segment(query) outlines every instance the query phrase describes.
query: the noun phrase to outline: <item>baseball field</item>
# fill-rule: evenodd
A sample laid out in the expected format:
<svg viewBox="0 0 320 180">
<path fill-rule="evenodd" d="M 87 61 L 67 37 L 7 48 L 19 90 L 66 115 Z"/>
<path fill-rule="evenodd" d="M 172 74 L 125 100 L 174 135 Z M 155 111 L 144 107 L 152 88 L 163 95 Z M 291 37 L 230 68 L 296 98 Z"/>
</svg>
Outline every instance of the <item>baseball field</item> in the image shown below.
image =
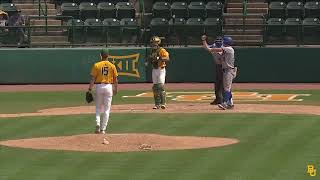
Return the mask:
<svg viewBox="0 0 320 180">
<path fill-rule="evenodd" d="M 84 95 L 87 85 L 32 85 L 0 86 L 0 180 L 53 180 L 70 179 L 85 180 L 89 179 L 136 180 L 148 179 L 163 180 L 195 180 L 294 180 L 317 179 L 316 169 L 320 167 L 320 84 L 235 84 L 234 94 L 235 108 L 231 110 L 219 110 L 216 106 L 208 105 L 212 98 L 212 84 L 167 84 L 168 106 L 167 110 L 152 110 L 151 84 L 119 84 L 119 94 L 113 98 L 111 114 L 106 135 L 94 135 L 94 104 L 85 104 Z M 105 138 L 110 144 L 103 144 Z"/>
</svg>

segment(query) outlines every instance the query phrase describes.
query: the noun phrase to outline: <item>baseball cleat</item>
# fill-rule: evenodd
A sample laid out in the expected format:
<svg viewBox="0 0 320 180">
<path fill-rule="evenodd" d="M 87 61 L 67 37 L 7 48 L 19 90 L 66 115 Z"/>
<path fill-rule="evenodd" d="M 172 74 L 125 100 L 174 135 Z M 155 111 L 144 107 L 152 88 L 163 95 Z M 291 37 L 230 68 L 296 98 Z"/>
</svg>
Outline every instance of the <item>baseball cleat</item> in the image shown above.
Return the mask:
<svg viewBox="0 0 320 180">
<path fill-rule="evenodd" d="M 105 134 L 106 133 L 105 130 L 101 130 L 100 133 L 101 134 Z"/>
<path fill-rule="evenodd" d="M 161 109 L 166 109 L 166 106 L 165 105 L 161 105 Z"/>
<path fill-rule="evenodd" d="M 215 105 L 219 104 L 218 101 L 215 100 L 211 102 L 210 105 Z"/>
<path fill-rule="evenodd" d="M 218 104 L 218 107 L 223 110 L 226 110 L 227 108 L 227 107 L 223 102 L 222 104 Z"/>
<path fill-rule="evenodd" d="M 95 128 L 95 133 L 98 134 L 100 133 L 100 126 L 98 124 Z"/>
<path fill-rule="evenodd" d="M 156 105 L 152 108 L 155 109 L 160 109 L 160 106 L 158 105 Z"/>
<path fill-rule="evenodd" d="M 227 105 L 227 109 L 233 109 L 234 107 L 233 103 L 232 105 Z"/>
</svg>

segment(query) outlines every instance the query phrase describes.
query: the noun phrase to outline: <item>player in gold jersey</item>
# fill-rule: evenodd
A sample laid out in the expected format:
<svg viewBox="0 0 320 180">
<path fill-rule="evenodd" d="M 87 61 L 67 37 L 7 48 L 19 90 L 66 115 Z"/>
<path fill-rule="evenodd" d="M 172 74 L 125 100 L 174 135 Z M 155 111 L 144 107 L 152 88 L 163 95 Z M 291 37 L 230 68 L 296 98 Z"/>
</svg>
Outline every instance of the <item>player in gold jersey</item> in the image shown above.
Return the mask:
<svg viewBox="0 0 320 180">
<path fill-rule="evenodd" d="M 166 107 L 166 94 L 164 86 L 165 82 L 166 71 L 165 66 L 166 68 L 166 64 L 169 60 L 169 54 L 164 48 L 160 46 L 161 42 L 160 38 L 156 36 L 155 36 L 151 38 L 150 42 L 152 49 L 151 48 L 151 53 L 149 57 L 149 61 L 152 65 L 152 72 L 153 88 L 152 86 L 153 92 L 155 105 L 153 109 L 158 109 L 160 108 L 165 109 Z"/>
<path fill-rule="evenodd" d="M 107 49 L 102 49 L 100 53 L 101 60 L 93 65 L 91 71 L 91 79 L 88 91 L 91 91 L 95 83 L 96 85 L 96 126 L 95 133 L 105 134 L 106 129 L 108 122 L 112 99 L 112 96 L 117 94 L 118 88 L 118 82 L 117 78 L 118 74 L 115 65 L 108 61 L 108 55 L 109 53 Z M 103 108 L 103 118 L 100 122 L 100 115 Z"/>
</svg>

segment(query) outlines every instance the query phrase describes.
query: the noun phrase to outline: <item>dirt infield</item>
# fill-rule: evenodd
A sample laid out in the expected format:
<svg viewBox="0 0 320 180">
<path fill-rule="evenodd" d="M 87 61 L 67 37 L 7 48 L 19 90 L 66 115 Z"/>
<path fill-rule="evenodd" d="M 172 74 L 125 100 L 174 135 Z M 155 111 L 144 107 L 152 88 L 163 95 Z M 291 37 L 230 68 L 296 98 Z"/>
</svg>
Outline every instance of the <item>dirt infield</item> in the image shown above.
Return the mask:
<svg viewBox="0 0 320 180">
<path fill-rule="evenodd" d="M 38 138 L 14 140 L 2 141 L 0 145 L 23 148 L 42 149 L 61 150 L 76 151 L 99 152 L 119 152 L 142 151 L 176 150 L 189 149 L 210 148 L 234 144 L 239 142 L 239 140 L 227 138 L 205 137 L 179 136 L 170 136 L 155 134 L 110 134 L 106 135 L 94 134 L 83 134 L 81 135 L 54 137 Z"/>
<path fill-rule="evenodd" d="M 202 103 L 186 103 L 182 104 L 169 104 L 166 110 L 152 110 L 153 104 L 136 104 L 114 105 L 112 106 L 111 113 L 268 113 L 291 114 L 301 114 L 320 115 L 320 106 L 295 105 L 291 105 L 251 104 L 236 104 L 235 108 L 231 110 L 221 110 L 216 106 L 214 106 Z M 70 107 L 54 108 L 44 109 L 37 112 L 31 113 L 5 114 L 0 114 L 0 118 L 22 117 L 29 116 L 41 116 L 64 115 L 89 114 L 94 114 L 95 110 L 95 106 L 79 106 L 77 107 Z"/>
<path fill-rule="evenodd" d="M 186 137 L 168 136 L 152 134 L 110 134 L 106 135 L 85 134 L 72 136 L 39 138 L 16 140 L 12 140 L 0 142 L 1 145 L 26 148 L 41 149 L 53 149 L 77 151 L 114 152 L 142 151 L 157 150 L 172 150 L 185 149 L 206 148 L 222 146 L 238 143 L 238 140 L 234 139 L 210 137 Z M 206 103 L 183 103 L 179 104 L 169 104 L 167 110 L 152 110 L 153 104 L 136 104 L 112 105 L 111 113 L 271 113 L 294 114 L 303 114 L 320 115 L 320 106 L 289 105 L 243 104 L 237 104 L 233 110 L 220 110 L 217 106 L 213 106 Z M 37 112 L 29 113 L 7 114 L 0 114 L 0 118 L 32 116 L 70 115 L 81 114 L 94 114 L 95 110 L 95 106 L 81 106 L 77 107 L 69 107 L 44 109 Z M 76 85 L 0 85 L 0 92 L 50 91 L 76 91 L 81 90 L 86 91 L 88 85 Z M 320 89 L 320 84 L 234 84 L 235 89 L 276 89 L 299 90 L 303 90 Z M 213 89 L 212 83 L 174 84 L 166 84 L 167 89 Z M 121 84 L 119 90 L 145 90 L 149 88 L 151 84 Z"/>
</svg>

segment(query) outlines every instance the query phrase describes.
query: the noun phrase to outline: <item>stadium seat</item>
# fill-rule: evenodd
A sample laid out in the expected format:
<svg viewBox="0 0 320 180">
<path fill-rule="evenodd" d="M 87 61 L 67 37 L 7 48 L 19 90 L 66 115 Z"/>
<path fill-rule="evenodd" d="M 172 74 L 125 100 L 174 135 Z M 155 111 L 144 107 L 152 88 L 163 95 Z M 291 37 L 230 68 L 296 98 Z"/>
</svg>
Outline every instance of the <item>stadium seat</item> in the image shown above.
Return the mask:
<svg viewBox="0 0 320 180">
<path fill-rule="evenodd" d="M 75 3 L 62 3 L 61 8 L 61 15 L 64 16 L 72 16 L 72 17 L 77 19 L 78 17 L 79 19 L 79 11 L 80 13 L 79 6 Z"/>
<path fill-rule="evenodd" d="M 271 2 L 269 5 L 268 14 L 269 18 L 285 18 L 286 16 L 286 4 L 282 1 L 277 1 L 275 2 Z"/>
<path fill-rule="evenodd" d="M 201 1 L 193 1 L 188 5 L 189 17 L 194 18 L 205 18 L 206 16 L 205 4 Z"/>
<path fill-rule="evenodd" d="M 183 18 L 171 18 L 169 22 L 169 30 L 171 35 L 175 36 L 175 37 L 178 42 L 174 44 L 184 45 L 182 44 L 186 45 L 185 27 L 185 19 Z"/>
<path fill-rule="evenodd" d="M 70 42 L 77 43 L 83 43 L 84 41 L 84 22 L 80 19 L 71 19 L 67 21 L 68 31 L 68 39 Z"/>
<path fill-rule="evenodd" d="M 275 37 L 279 37 L 283 36 L 284 32 L 284 20 L 281 18 L 269 18 L 267 21 L 266 32 L 267 37 L 271 36 Z"/>
<path fill-rule="evenodd" d="M 184 2 L 188 4 L 190 1 L 191 0 L 171 0 L 172 4 L 174 2 Z"/>
<path fill-rule="evenodd" d="M 11 3 L 3 3 L 0 5 L 0 9 L 6 12 L 10 16 L 15 12 L 17 11 L 17 8 L 15 4 Z"/>
<path fill-rule="evenodd" d="M 150 23 L 150 32 L 152 36 L 154 36 L 167 37 L 169 34 L 169 23 L 167 19 L 163 18 L 153 18 Z"/>
<path fill-rule="evenodd" d="M 221 36 L 222 34 L 222 26 L 221 19 L 219 18 L 206 18 L 204 22 L 204 26 L 205 32 L 206 35 L 212 38 L 215 38 L 217 36 Z"/>
<path fill-rule="evenodd" d="M 127 42 L 135 42 L 137 45 L 139 38 L 140 40 L 140 29 L 137 20 L 133 18 L 124 18 L 120 20 L 121 30 L 121 34 L 122 40 L 125 40 Z"/>
<path fill-rule="evenodd" d="M 164 18 L 169 19 L 171 15 L 170 7 L 170 3 L 161 1 L 162 2 L 155 2 L 153 5 L 152 11 L 154 19 L 155 18 Z"/>
<path fill-rule="evenodd" d="M 119 2 L 116 4 L 117 14 L 117 19 L 130 18 L 135 18 L 135 10 L 133 4 L 129 2 Z"/>
<path fill-rule="evenodd" d="M 297 18 L 287 18 L 284 23 L 285 27 L 285 32 L 286 36 L 293 37 L 297 40 L 301 41 L 300 40 L 300 37 L 302 29 L 301 23 L 301 19 Z"/>
<path fill-rule="evenodd" d="M 173 2 L 171 5 L 171 14 L 173 18 L 187 18 L 188 16 L 188 6 L 186 2 Z"/>
<path fill-rule="evenodd" d="M 320 37 L 320 22 L 319 18 L 305 18 L 302 23 L 303 25 L 303 35 L 304 43 L 309 42 L 313 42 L 318 41 L 319 43 Z"/>
<path fill-rule="evenodd" d="M 116 9 L 114 4 L 110 2 L 100 2 L 97 7 L 99 12 L 99 18 L 101 19 L 112 18 L 116 18 Z"/>
<path fill-rule="evenodd" d="M 320 2 L 318 1 L 309 1 L 311 2 L 306 2 L 304 7 L 305 9 L 305 17 L 310 18 L 315 17 L 320 18 Z"/>
<path fill-rule="evenodd" d="M 96 5 L 94 3 L 90 2 L 83 2 L 79 5 L 80 13 L 80 19 L 87 19 L 94 18 L 98 18 L 98 9 Z"/>
<path fill-rule="evenodd" d="M 107 44 L 110 43 L 120 42 L 121 37 L 120 28 L 120 21 L 116 19 L 112 18 L 107 18 L 103 20 L 104 32 L 104 36 L 105 34 Z"/>
<path fill-rule="evenodd" d="M 89 42 L 98 43 L 104 42 L 104 38 L 102 38 L 103 33 L 103 29 L 101 20 L 100 19 L 88 18 L 90 19 L 86 19 L 84 23 L 85 27 L 85 42 Z"/>
<path fill-rule="evenodd" d="M 0 0 L 0 3 L 12 3 L 12 0 Z"/>
<path fill-rule="evenodd" d="M 206 6 L 207 17 L 221 17 L 222 15 L 224 6 L 222 2 L 218 1 L 211 1 L 207 3 Z"/>
<path fill-rule="evenodd" d="M 204 26 L 204 22 L 203 22 L 202 18 L 189 18 L 186 22 L 185 31 L 187 38 L 187 43 L 190 44 L 197 44 L 197 45 L 201 44 L 201 37 L 205 32 Z"/>
<path fill-rule="evenodd" d="M 286 9 L 287 13 L 287 17 L 290 18 L 302 18 L 304 14 L 304 6 L 302 2 L 300 1 L 290 1 L 292 2 L 288 2 Z"/>
</svg>

